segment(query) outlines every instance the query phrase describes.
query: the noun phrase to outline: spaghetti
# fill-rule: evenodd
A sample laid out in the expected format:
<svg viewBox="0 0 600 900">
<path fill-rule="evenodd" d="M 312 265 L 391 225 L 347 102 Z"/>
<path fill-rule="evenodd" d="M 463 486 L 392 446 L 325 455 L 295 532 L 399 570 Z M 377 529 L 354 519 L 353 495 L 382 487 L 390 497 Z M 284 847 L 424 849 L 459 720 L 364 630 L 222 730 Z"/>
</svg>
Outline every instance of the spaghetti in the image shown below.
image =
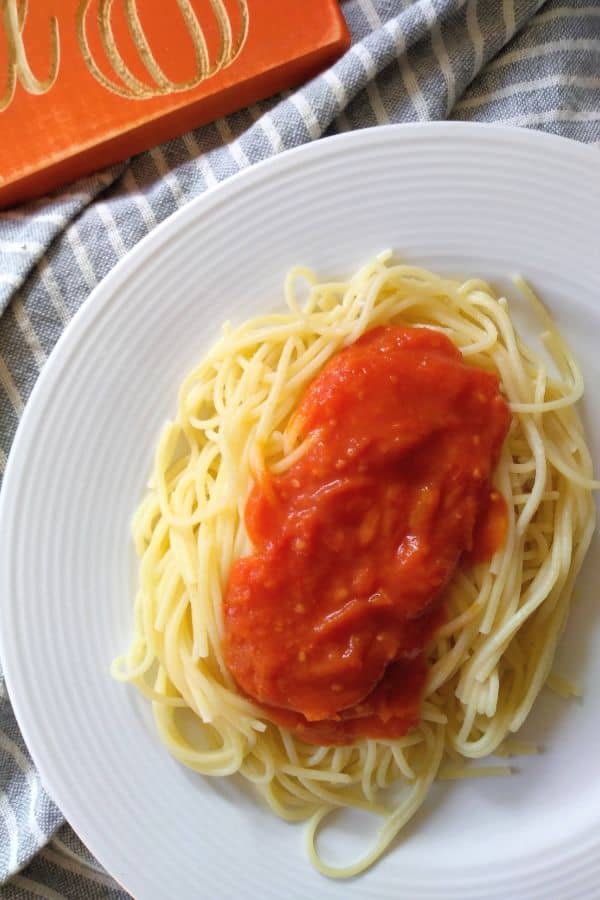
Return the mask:
<svg viewBox="0 0 600 900">
<path fill-rule="evenodd" d="M 584 390 L 577 363 L 542 305 L 523 281 L 518 285 L 543 320 L 546 353 L 533 352 L 516 333 L 506 301 L 481 280 L 458 281 L 405 265 L 394 265 L 384 253 L 358 271 L 348 283 L 320 283 L 311 271 L 298 267 L 288 274 L 285 289 L 289 312 L 252 319 L 234 330 L 225 325 L 222 337 L 181 386 L 177 418 L 166 425 L 159 441 L 149 490 L 134 518 L 133 532 L 140 563 L 140 585 L 135 604 L 134 638 L 128 653 L 113 664 L 114 676 L 135 683 L 151 701 L 160 735 L 176 759 L 206 775 L 240 774 L 251 781 L 276 813 L 289 821 L 308 820 L 308 853 L 317 870 L 332 877 L 350 877 L 368 868 L 385 850 L 422 803 L 435 777 L 460 777 L 465 760 L 491 756 L 522 725 L 550 673 L 554 653 L 568 613 L 574 585 L 595 525 L 592 466 L 576 404 Z M 506 539 L 489 563 L 458 569 L 445 593 L 446 618 L 431 642 L 420 723 L 402 738 L 362 738 L 345 746 L 313 746 L 268 719 L 263 710 L 239 692 L 223 660 L 223 596 L 233 562 L 253 551 L 244 524 L 244 509 L 254 479 L 286 472 L 307 451 L 292 415 L 306 389 L 335 353 L 380 325 L 436 329 L 452 340 L 466 362 L 497 375 L 513 416 L 493 482 L 507 504 Z M 317 834 L 330 811 L 349 805 L 385 816 L 374 847 L 356 863 L 342 868 L 329 866 L 318 853 Z M 300 281 L 309 283 L 308 298 L 302 303 L 298 296 Z M 487 774 L 508 774 L 508 768 L 490 766 Z"/>
</svg>

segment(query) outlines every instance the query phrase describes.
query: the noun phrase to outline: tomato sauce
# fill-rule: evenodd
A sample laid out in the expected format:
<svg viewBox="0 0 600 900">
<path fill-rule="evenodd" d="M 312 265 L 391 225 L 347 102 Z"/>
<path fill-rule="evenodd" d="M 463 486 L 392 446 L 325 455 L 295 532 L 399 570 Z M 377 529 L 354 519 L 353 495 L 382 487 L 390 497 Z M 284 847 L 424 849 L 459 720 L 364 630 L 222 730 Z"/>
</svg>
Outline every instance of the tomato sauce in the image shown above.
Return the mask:
<svg viewBox="0 0 600 900">
<path fill-rule="evenodd" d="M 398 738 L 418 722 L 426 669 L 426 648 L 444 617 L 443 592 L 458 565 L 489 558 L 505 538 L 506 507 L 490 482 L 511 418 L 495 375 L 466 364 L 450 339 L 432 329 L 389 327 L 375 328 L 331 359 L 307 390 L 297 409 L 302 436 L 310 438 L 306 452 L 284 473 L 254 484 L 246 505 L 245 522 L 255 551 L 233 565 L 224 599 L 224 650 L 226 664 L 242 692 L 264 707 L 267 716 L 311 743 L 340 745 L 362 737 Z"/>
</svg>

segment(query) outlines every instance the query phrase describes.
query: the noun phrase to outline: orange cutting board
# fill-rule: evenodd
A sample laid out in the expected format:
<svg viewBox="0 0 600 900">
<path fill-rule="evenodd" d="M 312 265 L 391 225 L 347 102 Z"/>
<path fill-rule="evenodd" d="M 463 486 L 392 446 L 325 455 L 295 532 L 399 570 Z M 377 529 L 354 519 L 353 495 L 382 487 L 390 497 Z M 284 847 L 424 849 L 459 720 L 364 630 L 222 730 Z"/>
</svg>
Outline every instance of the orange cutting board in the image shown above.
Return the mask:
<svg viewBox="0 0 600 900">
<path fill-rule="evenodd" d="M 0 208 L 39 194 L 203 124 L 306 80 L 337 58 L 349 46 L 349 34 L 337 0 L 28 0 L 0 0 Z"/>
</svg>

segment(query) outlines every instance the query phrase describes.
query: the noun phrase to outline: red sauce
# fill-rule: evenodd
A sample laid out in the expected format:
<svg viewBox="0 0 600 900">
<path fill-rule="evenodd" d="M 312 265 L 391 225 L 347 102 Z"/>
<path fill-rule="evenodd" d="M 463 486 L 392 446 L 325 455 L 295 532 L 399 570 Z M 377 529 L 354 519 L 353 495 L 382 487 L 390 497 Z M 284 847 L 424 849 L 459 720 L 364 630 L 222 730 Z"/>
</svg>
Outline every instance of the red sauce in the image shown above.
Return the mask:
<svg viewBox="0 0 600 900">
<path fill-rule="evenodd" d="M 490 490 L 481 507 L 474 531 L 473 538 L 473 543 L 464 558 L 467 563 L 479 563 L 491 559 L 497 549 L 501 548 L 505 543 L 508 522 L 506 502 L 501 494 L 495 490 Z"/>
<path fill-rule="evenodd" d="M 332 358 L 308 388 L 297 410 L 303 436 L 313 438 L 308 450 L 287 472 L 254 485 L 246 506 L 245 521 L 256 552 L 234 563 L 224 600 L 225 661 L 241 691 L 263 706 L 268 717 L 313 743 L 346 743 L 362 736 L 391 738 L 403 735 L 418 722 L 426 668 L 426 648 L 443 617 L 443 590 L 462 560 L 488 558 L 504 539 L 506 512 L 502 499 L 489 485 L 511 417 L 495 376 L 465 363 L 457 349 L 447 337 L 430 329 L 382 327 L 371 331 Z"/>
</svg>

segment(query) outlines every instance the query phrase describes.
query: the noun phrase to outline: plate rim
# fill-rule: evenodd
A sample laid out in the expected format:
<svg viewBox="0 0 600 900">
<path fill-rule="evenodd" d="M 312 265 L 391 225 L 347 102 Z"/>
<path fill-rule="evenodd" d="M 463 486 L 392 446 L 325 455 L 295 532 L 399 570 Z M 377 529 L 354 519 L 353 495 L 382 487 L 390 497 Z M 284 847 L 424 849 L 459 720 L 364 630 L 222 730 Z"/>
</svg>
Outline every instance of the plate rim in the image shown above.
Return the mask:
<svg viewBox="0 0 600 900">
<path fill-rule="evenodd" d="M 47 394 L 79 342 L 110 303 L 118 299 L 118 288 L 135 275 L 149 255 L 177 239 L 186 222 L 211 213 L 218 206 L 234 201 L 238 192 L 267 178 L 276 178 L 300 163 L 305 156 L 325 157 L 338 149 L 343 154 L 345 146 L 372 141 L 383 144 L 403 136 L 432 134 L 435 139 L 486 133 L 489 139 L 505 140 L 512 144 L 536 146 L 552 155 L 564 159 L 578 157 L 597 166 L 598 150 L 594 147 L 575 140 L 550 133 L 494 123 L 437 121 L 390 124 L 341 133 L 286 150 L 241 170 L 191 200 L 160 223 L 131 249 L 92 290 L 64 329 L 37 378 L 19 421 L 9 453 L 0 494 L 0 533 L 7 536 L 0 546 L 0 659 L 9 699 L 22 736 L 45 789 L 67 819 L 64 809 L 70 810 L 68 784 L 54 778 L 51 754 L 45 755 L 43 743 L 32 735 L 35 724 L 27 709 L 27 697 L 19 684 L 17 655 L 11 652 L 12 606 L 4 597 L 9 587 L 8 566 L 5 561 L 11 557 L 12 527 L 18 515 L 15 505 L 18 483 L 25 475 L 19 461 L 33 439 L 42 408 L 40 402 Z M 79 822 L 79 814 L 67 816 L 77 821 L 75 829 L 91 852 L 105 865 L 94 846 L 95 840 Z M 110 876 L 118 880 L 107 866 Z"/>
</svg>

